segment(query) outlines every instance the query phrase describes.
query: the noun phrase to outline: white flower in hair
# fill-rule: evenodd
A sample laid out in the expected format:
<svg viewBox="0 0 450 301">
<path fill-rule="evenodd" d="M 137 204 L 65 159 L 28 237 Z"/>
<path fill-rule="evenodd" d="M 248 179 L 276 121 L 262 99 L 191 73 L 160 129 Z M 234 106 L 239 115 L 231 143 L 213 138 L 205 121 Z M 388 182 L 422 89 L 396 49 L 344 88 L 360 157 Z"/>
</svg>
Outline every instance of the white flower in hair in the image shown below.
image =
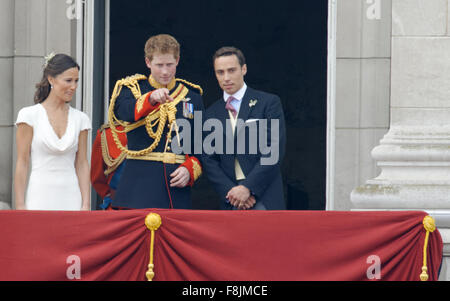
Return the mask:
<svg viewBox="0 0 450 301">
<path fill-rule="evenodd" d="M 44 67 L 47 67 L 49 62 L 56 54 L 53 52 L 51 52 L 51 53 L 44 57 L 45 61 Z"/>
</svg>

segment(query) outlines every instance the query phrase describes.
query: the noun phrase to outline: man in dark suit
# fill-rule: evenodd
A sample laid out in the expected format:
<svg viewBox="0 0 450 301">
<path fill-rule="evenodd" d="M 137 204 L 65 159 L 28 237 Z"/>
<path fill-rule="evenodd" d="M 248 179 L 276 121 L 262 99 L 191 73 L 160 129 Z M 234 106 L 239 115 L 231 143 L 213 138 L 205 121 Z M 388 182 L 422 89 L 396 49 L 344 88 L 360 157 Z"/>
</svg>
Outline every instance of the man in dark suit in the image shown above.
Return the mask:
<svg viewBox="0 0 450 301">
<path fill-rule="evenodd" d="M 224 96 L 208 108 L 205 114 L 205 121 L 216 119 L 220 121 L 224 139 L 216 139 L 213 152 L 203 151 L 203 166 L 221 200 L 221 209 L 236 210 L 285 210 L 286 206 L 284 200 L 282 179 L 280 169 L 282 159 L 284 155 L 286 141 L 284 116 L 280 100 L 278 96 L 247 87 L 244 78 L 247 72 L 247 67 L 244 56 L 240 50 L 234 47 L 223 47 L 217 51 L 213 57 L 214 71 L 219 84 L 223 91 Z"/>
</svg>

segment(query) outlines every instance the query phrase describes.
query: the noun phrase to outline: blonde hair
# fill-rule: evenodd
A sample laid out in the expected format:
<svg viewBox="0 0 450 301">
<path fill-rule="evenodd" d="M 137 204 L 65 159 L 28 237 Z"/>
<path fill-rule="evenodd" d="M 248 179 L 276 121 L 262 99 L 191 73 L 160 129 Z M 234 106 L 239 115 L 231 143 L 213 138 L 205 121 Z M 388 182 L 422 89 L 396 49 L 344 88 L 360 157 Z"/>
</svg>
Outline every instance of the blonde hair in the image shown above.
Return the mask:
<svg viewBox="0 0 450 301">
<path fill-rule="evenodd" d="M 145 57 L 152 61 L 154 55 L 157 53 L 163 54 L 172 53 L 177 61 L 180 56 L 180 45 L 175 38 L 167 34 L 158 34 L 160 35 L 153 36 L 148 39 L 145 45 Z"/>
</svg>

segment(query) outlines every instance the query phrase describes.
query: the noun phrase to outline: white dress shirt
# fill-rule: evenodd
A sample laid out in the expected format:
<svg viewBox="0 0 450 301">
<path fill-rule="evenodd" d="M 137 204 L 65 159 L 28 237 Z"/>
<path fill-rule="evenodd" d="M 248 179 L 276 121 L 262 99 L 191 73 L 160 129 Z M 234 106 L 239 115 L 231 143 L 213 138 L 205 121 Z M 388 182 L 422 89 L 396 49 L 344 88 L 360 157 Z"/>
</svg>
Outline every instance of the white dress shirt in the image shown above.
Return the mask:
<svg viewBox="0 0 450 301">
<path fill-rule="evenodd" d="M 238 115 L 242 100 L 243 98 L 247 89 L 247 86 L 245 82 L 244 83 L 244 84 L 237 92 L 232 95 L 229 94 L 224 91 L 224 93 L 223 95 L 225 103 L 230 96 L 233 96 L 234 98 L 234 99 L 231 103 L 231 104 L 235 109 Z"/>
</svg>

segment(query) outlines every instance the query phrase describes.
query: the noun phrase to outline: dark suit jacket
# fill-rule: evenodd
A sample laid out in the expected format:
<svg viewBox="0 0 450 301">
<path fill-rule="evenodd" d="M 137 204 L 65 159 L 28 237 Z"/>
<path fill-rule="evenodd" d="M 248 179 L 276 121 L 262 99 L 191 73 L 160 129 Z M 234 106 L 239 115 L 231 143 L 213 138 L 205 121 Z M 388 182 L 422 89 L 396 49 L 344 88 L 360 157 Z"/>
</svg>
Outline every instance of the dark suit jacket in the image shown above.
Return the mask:
<svg viewBox="0 0 450 301">
<path fill-rule="evenodd" d="M 207 109 L 205 115 L 205 121 L 214 118 L 221 121 L 223 130 L 223 149 L 212 154 L 203 153 L 202 162 L 207 175 L 220 197 L 221 209 L 231 209 L 232 206 L 228 203 L 225 197 L 230 189 L 240 184 L 248 188 L 255 197 L 257 202 L 262 202 L 268 210 L 286 210 L 283 194 L 283 187 L 280 169 L 282 159 L 284 155 L 286 142 L 285 123 L 281 102 L 278 96 L 253 89 L 248 87 L 241 104 L 238 118 L 239 122 L 252 121 L 241 127 L 236 126 L 235 135 L 230 134 L 226 135 L 227 123 L 230 123 L 229 114 L 225 107 L 225 101 L 221 98 Z M 273 165 L 261 164 L 261 159 L 268 158 L 274 154 L 267 154 L 267 149 L 261 148 L 260 144 L 278 148 L 279 157 Z M 235 176 L 235 158 L 237 158 L 246 178 L 238 183 Z M 272 136 L 273 119 L 279 121 L 279 131 Z M 203 133 L 205 138 L 217 129 L 212 129 L 212 131 Z M 263 133 L 267 133 L 267 138 L 260 139 Z M 226 149 L 232 145 L 232 153 Z M 268 120 L 265 127 L 263 119 Z M 244 143 L 246 151 L 242 150 Z M 239 144 L 238 141 L 245 141 Z"/>
</svg>

